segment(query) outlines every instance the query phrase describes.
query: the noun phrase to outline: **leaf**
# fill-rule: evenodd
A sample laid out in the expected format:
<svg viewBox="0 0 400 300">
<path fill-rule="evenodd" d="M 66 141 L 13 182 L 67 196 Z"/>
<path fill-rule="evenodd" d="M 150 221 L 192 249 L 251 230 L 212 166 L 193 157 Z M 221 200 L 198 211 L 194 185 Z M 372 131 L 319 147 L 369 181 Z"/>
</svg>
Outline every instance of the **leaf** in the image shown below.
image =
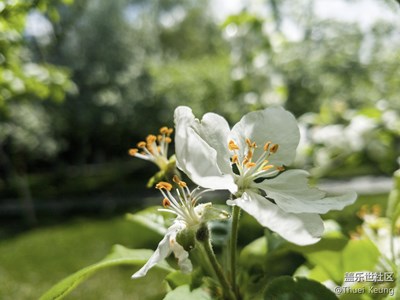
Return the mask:
<svg viewBox="0 0 400 300">
<path fill-rule="evenodd" d="M 189 285 L 191 282 L 191 274 L 185 274 L 180 271 L 174 271 L 167 275 L 165 279 L 168 283 L 171 288 L 174 289 L 175 289 L 180 286 L 185 285 Z"/>
<path fill-rule="evenodd" d="M 142 249 L 134 250 L 128 249 L 120 245 L 116 245 L 112 247 L 112 252 L 99 262 L 82 269 L 60 281 L 49 290 L 45 294 L 41 296 L 40 300 L 52 300 L 61 299 L 67 295 L 81 283 L 96 272 L 105 268 L 122 265 L 141 265 L 147 262 L 153 252 L 152 250 L 146 250 Z M 164 262 L 157 265 L 156 267 L 168 273 L 171 271 L 171 268 Z"/>
<path fill-rule="evenodd" d="M 189 285 L 183 285 L 168 293 L 164 299 L 165 300 L 189 300 L 187 299 L 194 300 L 212 300 L 211 296 L 202 288 L 198 288 L 191 291 Z"/>
<path fill-rule="evenodd" d="M 165 235 L 167 231 L 166 220 L 168 217 L 162 212 L 157 211 L 160 207 L 156 206 L 152 206 L 133 214 L 126 214 L 126 218 L 130 221 L 141 227 L 145 230 L 149 230 L 156 233 L 161 236 Z"/>
<path fill-rule="evenodd" d="M 298 277 L 283 276 L 275 279 L 270 282 L 266 288 L 264 295 L 264 299 L 267 300 L 283 299 L 292 300 L 302 299 L 303 300 L 318 300 L 322 299 L 329 300 L 337 300 L 335 294 L 323 285 L 316 281 L 304 278 Z"/>
<path fill-rule="evenodd" d="M 363 239 L 359 240 L 350 240 L 350 241 L 344 250 L 342 255 L 343 263 L 343 272 L 351 272 L 367 270 L 373 271 L 378 261 L 380 255 L 379 251 L 371 240 L 367 239 Z"/>
<path fill-rule="evenodd" d="M 261 237 L 252 242 L 245 247 L 243 249 L 240 254 L 239 259 L 241 265 L 243 266 L 250 267 L 253 265 L 262 265 L 262 262 L 264 262 L 266 258 L 267 252 L 267 241 L 265 237 Z"/>
<path fill-rule="evenodd" d="M 307 253 L 305 253 L 306 258 L 313 264 L 318 267 L 319 271 L 312 272 L 313 276 L 318 275 L 326 279 L 326 275 L 336 283 L 341 284 L 342 283 L 346 272 L 350 272 L 374 270 L 379 258 L 379 251 L 373 243 L 368 239 L 362 239 L 360 240 L 350 240 L 342 250 L 335 251 L 329 250 L 318 251 Z"/>
</svg>

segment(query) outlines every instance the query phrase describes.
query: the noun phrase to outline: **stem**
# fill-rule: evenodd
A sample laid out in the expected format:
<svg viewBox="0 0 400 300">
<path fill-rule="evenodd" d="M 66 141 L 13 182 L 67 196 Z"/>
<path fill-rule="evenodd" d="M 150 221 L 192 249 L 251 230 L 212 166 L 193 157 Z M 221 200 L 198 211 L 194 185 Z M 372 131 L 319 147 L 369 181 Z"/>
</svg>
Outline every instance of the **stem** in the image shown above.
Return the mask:
<svg viewBox="0 0 400 300">
<path fill-rule="evenodd" d="M 237 246 L 237 242 L 239 223 L 240 212 L 241 208 L 237 206 L 233 206 L 232 227 L 231 231 L 230 248 L 230 258 L 231 276 L 231 280 L 232 288 L 235 294 L 238 298 L 239 293 L 238 288 L 236 282 L 236 258 Z"/>
<path fill-rule="evenodd" d="M 203 237 L 197 239 L 203 244 L 203 245 L 208 258 L 219 280 L 223 290 L 223 292 L 226 296 L 226 299 L 232 300 L 236 300 L 235 294 L 233 292 L 229 282 L 228 281 L 219 263 L 212 248 L 211 241 L 209 235 L 209 231 L 207 227 L 203 227 L 205 228 L 199 229 L 202 231 L 201 236 Z"/>
</svg>

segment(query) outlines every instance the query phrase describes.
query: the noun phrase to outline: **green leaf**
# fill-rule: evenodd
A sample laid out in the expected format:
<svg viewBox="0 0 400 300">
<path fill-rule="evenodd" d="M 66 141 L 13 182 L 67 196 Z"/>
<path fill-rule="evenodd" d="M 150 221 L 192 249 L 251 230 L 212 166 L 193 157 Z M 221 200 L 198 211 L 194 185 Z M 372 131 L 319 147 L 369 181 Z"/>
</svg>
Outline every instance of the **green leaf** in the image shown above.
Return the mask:
<svg viewBox="0 0 400 300">
<path fill-rule="evenodd" d="M 315 276 L 320 276 L 325 279 L 327 275 L 328 277 L 338 284 L 342 283 L 346 272 L 364 271 L 368 270 L 372 271 L 374 270 L 379 258 L 379 251 L 373 243 L 368 239 L 363 239 L 359 240 L 350 240 L 345 247 L 341 250 L 334 251 L 330 250 L 317 251 L 308 253 L 304 253 L 309 262 L 318 267 L 318 269 L 311 273 L 316 278 Z"/>
<path fill-rule="evenodd" d="M 189 285 L 191 282 L 191 274 L 185 274 L 180 271 L 174 271 L 167 275 L 165 279 L 168 283 L 171 288 L 174 289 L 175 289 L 180 286 L 185 285 Z"/>
<path fill-rule="evenodd" d="M 264 262 L 266 258 L 267 252 L 267 241 L 265 237 L 261 237 L 252 242 L 245 247 L 243 249 L 240 254 L 239 259 L 241 265 L 244 266 L 249 267 L 253 265 L 260 265 L 260 263 Z"/>
<path fill-rule="evenodd" d="M 164 299 L 165 300 L 189 300 L 187 299 L 194 300 L 212 300 L 211 296 L 202 288 L 198 288 L 191 291 L 189 285 L 183 285 L 168 293 Z"/>
<path fill-rule="evenodd" d="M 116 245 L 112 247 L 112 252 L 99 262 L 82 269 L 62 280 L 45 293 L 39 300 L 50 300 L 61 299 L 67 295 L 81 283 L 96 272 L 105 268 L 122 265 L 141 265 L 147 262 L 153 252 L 152 250 L 143 250 L 145 249 L 134 250 L 128 249 L 120 245 Z M 166 273 L 169 273 L 172 269 L 164 262 L 157 265 L 156 267 L 162 270 Z"/>
<path fill-rule="evenodd" d="M 157 206 L 153 206 L 145 209 L 134 214 L 126 214 L 126 218 L 130 221 L 134 223 L 138 226 L 143 228 L 143 230 L 148 230 L 156 233 L 161 236 L 164 236 L 167 230 L 166 222 L 167 216 L 162 212 L 157 211 L 161 207 Z"/>
<path fill-rule="evenodd" d="M 275 279 L 270 282 L 267 287 L 264 293 L 264 299 L 267 300 L 283 299 L 288 300 L 296 300 L 300 299 L 305 300 L 318 300 L 322 299 L 329 300 L 336 300 L 337 298 L 334 293 L 327 288 L 323 285 L 316 281 L 310 280 L 305 278 L 297 277 L 283 276 Z"/>
<path fill-rule="evenodd" d="M 344 250 L 342 255 L 343 263 L 343 272 L 351 272 L 367 270 L 373 271 L 379 259 L 380 253 L 373 242 L 368 239 L 361 239 L 359 240 L 350 240 L 350 241 Z"/>
</svg>

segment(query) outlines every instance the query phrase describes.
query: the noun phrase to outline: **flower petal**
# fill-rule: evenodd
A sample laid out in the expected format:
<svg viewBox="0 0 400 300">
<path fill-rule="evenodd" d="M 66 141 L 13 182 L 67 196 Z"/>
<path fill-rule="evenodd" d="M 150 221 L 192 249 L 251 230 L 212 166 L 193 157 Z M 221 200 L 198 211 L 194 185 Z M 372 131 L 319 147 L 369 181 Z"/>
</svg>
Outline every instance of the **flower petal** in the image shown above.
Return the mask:
<svg viewBox="0 0 400 300">
<path fill-rule="evenodd" d="M 192 264 L 189 258 L 189 253 L 175 240 L 177 239 L 171 239 L 170 242 L 171 249 L 178 260 L 178 264 L 180 268 L 183 273 L 189 273 L 193 270 Z"/>
<path fill-rule="evenodd" d="M 190 177 L 192 181 L 201 186 L 214 189 L 228 189 L 233 193 L 237 191 L 237 187 L 234 181 L 227 150 L 225 152 L 222 146 L 227 139 L 229 128 L 223 118 L 215 114 L 206 114 L 204 124 L 195 119 L 190 108 L 181 106 L 175 110 L 175 125 L 176 129 L 175 140 L 175 147 L 177 162 L 177 166 Z M 217 150 L 221 151 L 219 154 Z"/>
<path fill-rule="evenodd" d="M 315 243 L 319 241 L 324 229 L 323 222 L 318 214 L 310 214 L 306 213 L 302 214 L 294 214 L 285 212 L 277 206 L 262 196 L 250 191 L 246 191 L 241 198 L 229 201 L 231 205 L 234 204 L 240 207 L 252 216 L 263 226 L 277 233 L 285 239 L 293 243 L 300 245 L 306 245 Z"/>
<path fill-rule="evenodd" d="M 168 257 L 171 252 L 170 245 L 170 233 L 167 232 L 167 233 L 164 237 L 160 242 L 156 250 L 150 258 L 142 268 L 138 270 L 135 274 L 133 274 L 131 278 L 133 279 L 145 276 L 150 269 L 158 263 L 167 257 Z"/>
<path fill-rule="evenodd" d="M 329 197 L 325 197 L 326 193 L 316 188 L 312 188 L 308 186 L 308 179 L 309 173 L 303 170 L 289 170 L 284 172 L 272 179 L 267 179 L 260 183 L 254 185 L 254 186 L 263 190 L 267 193 L 267 197 L 273 199 L 280 208 L 289 213 L 317 213 L 322 214 L 332 210 L 341 210 L 346 206 L 354 203 L 357 197 L 356 193 L 351 192 L 341 195 Z"/>
<path fill-rule="evenodd" d="M 258 146 L 255 151 L 254 155 L 256 159 L 263 153 L 263 146 L 266 142 L 270 141 L 275 144 L 279 144 L 279 150 L 269 158 L 270 164 L 279 165 L 288 165 L 292 163 L 296 154 L 296 150 L 300 137 L 299 129 L 295 117 L 289 112 L 279 107 L 273 107 L 259 111 L 251 112 L 245 115 L 233 128 L 231 133 L 231 137 L 239 146 L 242 155 L 244 155 L 246 145 L 245 141 L 248 137 L 252 142 L 256 142 Z"/>
</svg>

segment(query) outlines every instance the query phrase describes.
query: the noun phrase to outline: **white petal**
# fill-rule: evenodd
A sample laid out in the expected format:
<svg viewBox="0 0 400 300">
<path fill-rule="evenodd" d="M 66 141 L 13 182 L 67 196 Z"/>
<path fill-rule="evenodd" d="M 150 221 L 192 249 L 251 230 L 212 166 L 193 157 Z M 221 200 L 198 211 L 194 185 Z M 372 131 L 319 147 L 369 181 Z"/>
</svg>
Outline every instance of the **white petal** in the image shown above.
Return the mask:
<svg viewBox="0 0 400 300">
<path fill-rule="evenodd" d="M 229 125 L 225 119 L 217 114 L 213 113 L 208 113 L 203 116 L 201 121 L 196 128 L 198 133 L 206 142 L 210 146 L 217 151 L 217 163 L 222 172 L 226 174 L 232 174 L 232 168 L 230 162 L 231 153 L 228 148 L 228 142 L 230 131 Z"/>
<path fill-rule="evenodd" d="M 167 257 L 168 257 L 171 252 L 170 245 L 170 233 L 167 233 L 164 237 L 160 242 L 156 250 L 150 258 L 142 268 L 138 270 L 135 274 L 133 274 L 131 278 L 133 279 L 145 276 L 150 269 L 158 263 Z"/>
<path fill-rule="evenodd" d="M 178 264 L 180 268 L 183 273 L 189 273 L 193 270 L 192 264 L 189 258 L 189 254 L 181 245 L 177 243 L 176 239 L 175 238 L 170 240 L 170 243 L 171 249 L 178 260 Z"/>
<path fill-rule="evenodd" d="M 250 191 L 243 193 L 241 198 L 230 201 L 230 204 L 235 204 L 240 207 L 252 216 L 263 226 L 277 233 L 285 239 L 293 243 L 300 245 L 306 245 L 315 243 L 319 241 L 324 229 L 323 222 L 318 214 L 297 214 L 287 213 L 282 210 L 276 205 L 266 199 L 262 196 Z"/>
<path fill-rule="evenodd" d="M 255 151 L 254 156 L 256 160 L 263 151 L 263 147 L 266 142 L 270 141 L 275 144 L 279 144 L 279 150 L 269 158 L 270 164 L 281 165 L 288 165 L 292 163 L 296 154 L 296 150 L 300 137 L 299 129 L 295 117 L 289 112 L 279 107 L 274 107 L 259 111 L 247 113 L 233 128 L 231 134 L 231 138 L 239 145 L 242 156 L 245 150 L 245 139 L 248 138 L 253 142 L 257 143 L 258 147 Z"/>
<path fill-rule="evenodd" d="M 226 129 L 227 124 L 224 125 L 223 118 L 213 114 L 207 114 L 205 117 L 205 126 L 195 120 L 190 108 L 180 106 L 175 111 L 175 125 L 176 129 L 175 140 L 175 146 L 177 166 L 184 172 L 197 184 L 203 187 L 215 189 L 228 189 L 233 193 L 237 191 L 237 187 L 234 181 L 227 151 L 222 151 L 222 145 L 226 143 L 227 134 Z M 226 137 L 223 142 L 221 140 L 226 133 Z M 216 151 L 221 149 L 221 154 Z M 217 145 L 219 140 L 221 145 Z"/>
<path fill-rule="evenodd" d="M 303 170 L 289 170 L 284 172 L 272 179 L 267 179 L 260 183 L 253 185 L 263 190 L 267 193 L 267 197 L 273 199 L 280 208 L 287 212 L 294 213 L 317 213 L 322 214 L 332 210 L 341 210 L 346 206 L 354 203 L 357 197 L 356 193 L 352 192 L 341 195 L 329 197 L 325 197 L 326 193 L 316 188 L 310 188 L 308 185 L 308 179 L 309 173 Z"/>
</svg>

